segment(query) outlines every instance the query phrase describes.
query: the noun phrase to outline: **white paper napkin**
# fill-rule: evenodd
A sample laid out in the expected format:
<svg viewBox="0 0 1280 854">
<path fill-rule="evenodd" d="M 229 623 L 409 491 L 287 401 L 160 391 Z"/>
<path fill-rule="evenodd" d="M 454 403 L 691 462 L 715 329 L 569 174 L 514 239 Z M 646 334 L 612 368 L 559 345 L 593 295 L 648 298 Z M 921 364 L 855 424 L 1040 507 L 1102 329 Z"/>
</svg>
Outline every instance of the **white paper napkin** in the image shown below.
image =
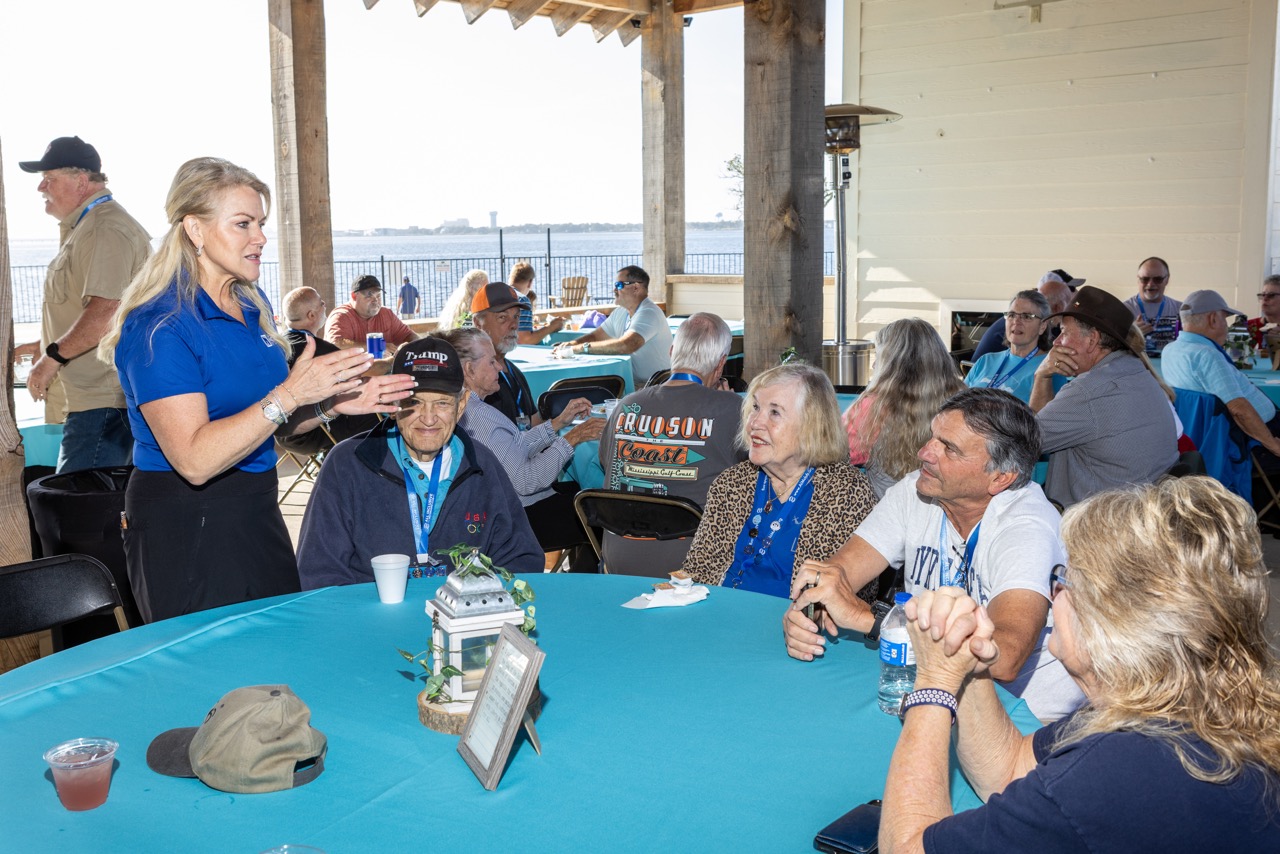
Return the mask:
<svg viewBox="0 0 1280 854">
<path fill-rule="evenodd" d="M 681 592 L 674 589 L 656 589 L 651 593 L 642 594 L 622 604 L 622 608 L 643 609 L 663 607 L 680 607 L 703 601 L 709 594 L 709 590 L 706 586 L 694 585 L 685 592 Z"/>
</svg>

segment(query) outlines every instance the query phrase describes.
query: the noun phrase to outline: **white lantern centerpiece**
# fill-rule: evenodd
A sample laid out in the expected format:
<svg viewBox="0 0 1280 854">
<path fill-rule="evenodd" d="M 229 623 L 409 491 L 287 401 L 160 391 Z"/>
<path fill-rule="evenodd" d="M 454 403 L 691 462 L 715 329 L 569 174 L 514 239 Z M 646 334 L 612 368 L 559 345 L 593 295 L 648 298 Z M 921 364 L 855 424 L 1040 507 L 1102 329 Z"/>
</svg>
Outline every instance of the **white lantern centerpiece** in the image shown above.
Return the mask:
<svg viewBox="0 0 1280 854">
<path fill-rule="evenodd" d="M 472 546 L 461 544 L 443 552 L 455 566 L 432 600 L 426 602 L 426 612 L 433 619 L 430 655 L 419 662 L 430 671 L 426 689 L 419 695 L 419 717 L 424 724 L 439 731 L 460 734 L 477 695 L 493 650 L 504 624 L 516 625 L 528 636 L 535 626 L 533 605 L 526 605 L 535 597 L 527 583 L 498 566 Z M 402 655 L 411 660 L 417 658 L 402 651 Z"/>
</svg>

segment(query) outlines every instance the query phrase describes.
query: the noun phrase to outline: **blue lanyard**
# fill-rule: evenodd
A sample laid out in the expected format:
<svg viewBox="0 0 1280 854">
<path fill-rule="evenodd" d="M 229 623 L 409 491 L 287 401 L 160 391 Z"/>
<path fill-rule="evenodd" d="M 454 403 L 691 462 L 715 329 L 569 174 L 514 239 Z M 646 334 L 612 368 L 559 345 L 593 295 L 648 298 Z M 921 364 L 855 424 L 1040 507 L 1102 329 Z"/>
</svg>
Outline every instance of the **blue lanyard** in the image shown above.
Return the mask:
<svg viewBox="0 0 1280 854">
<path fill-rule="evenodd" d="M 938 549 L 940 570 L 939 575 L 939 586 L 956 586 L 968 590 L 968 578 L 973 555 L 978 541 L 981 522 L 976 525 L 966 541 L 964 556 L 961 564 L 953 573 L 951 569 L 952 563 L 947 546 L 945 533 L 947 524 L 947 519 L 944 511 L 940 524 L 939 533 L 939 545 Z"/>
<path fill-rule="evenodd" d="M 1139 295 L 1138 304 L 1145 323 L 1152 324 L 1159 319 L 1164 309 L 1167 299 L 1166 297 L 1162 297 L 1159 307 L 1154 318 L 1147 317 L 1146 304 Z"/>
<path fill-rule="evenodd" d="M 405 476 L 405 482 L 410 516 L 415 536 L 418 555 L 429 555 L 429 533 L 435 522 L 435 508 L 445 450 L 448 446 L 442 447 L 436 456 L 432 465 L 429 484 L 420 516 L 418 495 L 411 479 L 413 471 L 421 469 L 404 449 L 402 438 L 397 438 L 397 449 L 400 456 L 400 464 Z"/>
<path fill-rule="evenodd" d="M 71 227 L 73 228 L 78 225 L 91 210 L 101 204 L 113 200 L 113 196 L 109 194 L 99 198 L 88 204 L 77 219 L 76 223 Z"/>
<path fill-rule="evenodd" d="M 522 390 L 514 377 L 514 373 L 509 374 L 505 368 L 501 373 L 503 377 L 507 382 L 508 387 L 515 395 L 515 405 L 518 412 L 522 412 L 521 404 L 522 398 Z"/>
<path fill-rule="evenodd" d="M 1019 363 L 1006 373 L 997 372 L 987 383 L 985 387 L 992 388 L 997 388 L 1008 383 L 1017 372 L 1021 369 L 1034 357 L 1039 353 L 1038 345 L 1031 353 L 1021 359 Z M 1012 355 L 1012 351 L 1010 349 L 1001 364 L 1001 372 L 1007 366 L 1008 362 Z"/>
<path fill-rule="evenodd" d="M 698 375 L 684 372 L 675 372 L 670 375 L 669 379 L 672 380 L 693 382 L 699 385 L 703 385 L 703 381 Z"/>
<path fill-rule="evenodd" d="M 798 509 L 797 503 L 802 497 L 806 497 L 805 506 L 807 510 L 809 489 L 816 470 L 810 466 L 802 475 L 785 502 L 781 502 L 776 510 L 772 509 L 771 500 L 768 496 L 772 493 L 766 473 L 762 469 L 758 475 L 755 496 L 755 505 L 746 527 L 740 535 L 736 548 L 743 557 L 742 569 L 746 569 L 748 561 L 752 562 L 768 554 L 774 538 L 792 518 Z M 742 570 L 730 585 L 737 588 L 742 582 Z M 761 540 L 760 536 L 767 520 L 769 533 Z"/>
</svg>

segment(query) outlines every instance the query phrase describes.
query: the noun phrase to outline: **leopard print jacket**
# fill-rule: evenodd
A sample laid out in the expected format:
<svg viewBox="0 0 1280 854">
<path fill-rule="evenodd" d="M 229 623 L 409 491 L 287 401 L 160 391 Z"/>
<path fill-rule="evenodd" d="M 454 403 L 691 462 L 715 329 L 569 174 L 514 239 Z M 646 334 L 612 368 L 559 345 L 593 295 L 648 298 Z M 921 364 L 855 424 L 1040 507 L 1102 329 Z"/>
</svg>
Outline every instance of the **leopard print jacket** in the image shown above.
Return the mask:
<svg viewBox="0 0 1280 854">
<path fill-rule="evenodd" d="M 736 541 L 750 513 L 759 469 L 748 460 L 723 471 L 713 482 L 709 490 L 703 516 L 682 568 L 693 577 L 695 583 L 720 586 L 731 564 Z M 846 462 L 817 466 L 814 478 L 814 494 L 798 538 L 793 575 L 807 559 L 825 560 L 841 547 L 875 505 L 875 498 L 866 475 Z M 877 580 L 873 580 L 857 594 L 866 602 L 874 601 L 877 591 Z"/>
</svg>

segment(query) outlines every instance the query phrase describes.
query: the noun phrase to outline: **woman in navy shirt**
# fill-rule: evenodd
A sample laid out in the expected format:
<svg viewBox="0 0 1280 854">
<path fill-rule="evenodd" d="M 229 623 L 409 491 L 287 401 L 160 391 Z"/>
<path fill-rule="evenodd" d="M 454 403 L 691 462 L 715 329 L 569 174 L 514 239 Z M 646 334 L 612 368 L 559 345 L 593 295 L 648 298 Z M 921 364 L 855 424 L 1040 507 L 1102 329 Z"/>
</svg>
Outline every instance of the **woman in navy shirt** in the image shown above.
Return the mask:
<svg viewBox="0 0 1280 854">
<path fill-rule="evenodd" d="M 125 293 L 112 330 L 102 344 L 101 356 L 118 367 L 135 439 L 135 469 L 126 490 L 126 511 L 122 523 L 129 574 L 142 614 L 150 621 L 242 601 L 297 591 L 299 584 L 293 549 L 276 501 L 274 436 L 309 430 L 337 414 L 393 413 L 398 400 L 408 396 L 413 379 L 399 374 L 361 381 L 373 357 L 357 348 L 314 358 L 310 340 L 291 371 L 286 362 L 289 345 L 275 327 L 271 307 L 256 285 L 265 238 L 262 229 L 270 199 L 269 188 L 253 174 L 222 159 L 202 158 L 186 162 L 176 174 L 165 205 L 171 229 Z"/>
<path fill-rule="evenodd" d="M 987 613 L 956 587 L 920 594 L 905 606 L 917 662 L 915 689 L 902 700 L 904 726 L 885 782 L 880 851 L 993 852 L 1280 851 L 1280 669 L 1264 625 L 1270 588 L 1255 514 L 1249 504 L 1209 477 L 1186 477 L 1099 494 L 1067 510 L 1061 525 L 1069 563 L 1052 571 L 1053 627 L 1048 646 L 1087 695 L 1084 708 L 1028 736 L 1012 725 L 986 671 L 1000 654 Z M 948 788 L 948 751 L 956 728 L 955 749 L 966 778 L 987 805 L 952 816 Z"/>
</svg>

